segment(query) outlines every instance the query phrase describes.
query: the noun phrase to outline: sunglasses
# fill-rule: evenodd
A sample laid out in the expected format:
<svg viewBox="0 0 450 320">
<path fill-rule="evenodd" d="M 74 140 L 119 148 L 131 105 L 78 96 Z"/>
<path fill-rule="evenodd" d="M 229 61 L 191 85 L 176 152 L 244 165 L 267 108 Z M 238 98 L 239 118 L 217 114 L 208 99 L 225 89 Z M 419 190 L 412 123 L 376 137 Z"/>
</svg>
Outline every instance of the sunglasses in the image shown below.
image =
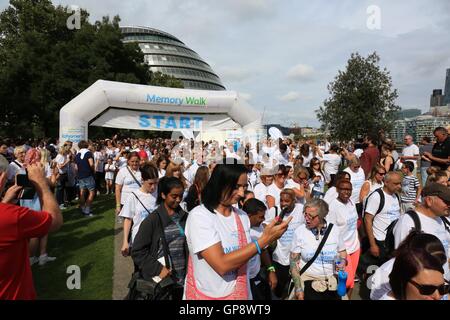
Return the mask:
<svg viewBox="0 0 450 320">
<path fill-rule="evenodd" d="M 385 176 L 387 174 L 384 172 L 378 172 L 376 173 L 382 176 Z"/>
<path fill-rule="evenodd" d="M 422 285 L 412 280 L 408 281 L 415 286 L 418 290 L 421 295 L 425 295 L 427 296 L 432 295 L 437 289 L 439 293 L 441 295 L 443 295 L 449 293 L 450 289 L 450 285 L 447 281 L 444 283 L 438 286 L 430 285 Z"/>
</svg>

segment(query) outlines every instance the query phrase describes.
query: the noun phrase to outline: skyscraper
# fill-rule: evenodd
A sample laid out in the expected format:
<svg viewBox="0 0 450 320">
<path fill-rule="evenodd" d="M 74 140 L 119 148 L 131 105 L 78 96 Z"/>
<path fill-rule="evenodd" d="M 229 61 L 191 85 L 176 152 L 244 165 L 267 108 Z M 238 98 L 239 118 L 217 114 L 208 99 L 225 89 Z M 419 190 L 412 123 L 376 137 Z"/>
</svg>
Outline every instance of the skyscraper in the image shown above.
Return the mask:
<svg viewBox="0 0 450 320">
<path fill-rule="evenodd" d="M 446 74 L 445 89 L 444 105 L 450 104 L 450 68 L 446 70 Z"/>
<path fill-rule="evenodd" d="M 444 97 L 442 94 L 442 90 L 440 89 L 434 89 L 430 99 L 430 107 L 435 107 L 444 105 Z"/>
</svg>

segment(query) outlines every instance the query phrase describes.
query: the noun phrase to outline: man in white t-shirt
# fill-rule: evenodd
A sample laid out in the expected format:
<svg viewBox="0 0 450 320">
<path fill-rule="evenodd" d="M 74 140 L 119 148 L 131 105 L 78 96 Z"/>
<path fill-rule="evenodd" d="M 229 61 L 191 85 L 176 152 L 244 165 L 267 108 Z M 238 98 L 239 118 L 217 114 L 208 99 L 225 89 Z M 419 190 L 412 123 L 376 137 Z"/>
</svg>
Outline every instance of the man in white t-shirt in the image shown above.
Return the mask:
<svg viewBox="0 0 450 320">
<path fill-rule="evenodd" d="M 418 146 L 414 144 L 412 135 L 406 135 L 404 139 L 405 143 L 405 146 L 402 151 L 402 155 L 400 158 L 401 162 L 410 161 L 414 163 L 414 171 L 413 173 L 415 177 L 417 174 L 417 160 L 419 159 L 420 155 L 419 147 Z"/>
<path fill-rule="evenodd" d="M 292 216 L 293 217 L 286 231 L 280 239 L 278 239 L 276 247 L 273 253 L 273 260 L 278 280 L 278 284 L 274 291 L 275 295 L 281 298 L 287 296 L 288 292 L 287 291 L 290 280 L 289 269 L 290 262 L 289 259 L 293 236 L 297 228 L 305 223 L 303 212 L 303 204 L 296 204 L 296 199 L 294 191 L 291 189 L 283 189 L 280 194 L 280 204 L 277 206 L 270 209 L 266 214 L 264 224 L 268 225 L 270 222 L 281 214 L 283 208 L 286 213 L 283 220 L 285 220 Z"/>
<path fill-rule="evenodd" d="M 401 186 L 402 178 L 400 174 L 396 172 L 390 172 L 385 176 L 384 187 L 376 190 L 369 195 L 366 201 L 365 213 L 364 218 L 365 228 L 369 242 L 370 248 L 366 253 L 362 255 L 359 268 L 363 272 L 367 272 L 366 268 L 372 265 L 380 266 L 389 258 L 385 248 L 386 229 L 391 223 L 399 218 L 401 213 L 401 208 L 399 198 L 396 194 L 401 191 Z M 382 197 L 384 198 L 384 206 L 383 204 Z"/>
<path fill-rule="evenodd" d="M 450 215 L 450 211 L 449 207 L 450 203 L 450 188 L 437 183 L 429 183 L 423 190 L 422 194 L 423 198 L 422 203 L 417 206 L 415 211 L 420 221 L 421 231 L 427 233 L 431 234 L 439 238 L 442 243 L 447 254 L 447 257 L 450 258 L 450 232 L 446 230 L 443 218 Z M 395 239 L 395 248 L 397 248 L 400 244 L 408 235 L 414 227 L 414 222 L 410 216 L 405 214 L 400 217 L 393 230 Z M 448 263 L 444 265 L 444 270 L 446 274 L 449 274 L 449 268 Z"/>
<path fill-rule="evenodd" d="M 323 164 L 325 178 L 327 183 L 330 183 L 331 180 L 334 175 L 338 172 L 340 164 L 341 164 L 341 156 L 337 153 L 338 149 L 338 145 L 332 145 L 328 154 L 324 154 L 322 158 L 324 165 Z"/>
</svg>

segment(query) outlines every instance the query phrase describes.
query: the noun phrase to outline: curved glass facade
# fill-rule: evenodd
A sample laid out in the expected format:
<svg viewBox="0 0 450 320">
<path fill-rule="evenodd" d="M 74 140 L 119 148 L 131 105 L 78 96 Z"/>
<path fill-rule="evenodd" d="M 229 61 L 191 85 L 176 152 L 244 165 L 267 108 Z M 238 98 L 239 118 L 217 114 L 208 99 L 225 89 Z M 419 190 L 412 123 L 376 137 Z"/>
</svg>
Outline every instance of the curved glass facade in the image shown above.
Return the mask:
<svg viewBox="0 0 450 320">
<path fill-rule="evenodd" d="M 132 42 L 137 42 L 145 56 L 145 61 L 149 66 L 150 70 L 154 72 L 159 71 L 165 74 L 173 76 L 183 82 L 185 88 L 194 89 L 217 90 L 226 90 L 220 79 L 206 62 L 202 60 L 200 56 L 175 37 L 162 31 L 151 28 L 143 27 L 120 27 L 123 35 L 123 42 L 127 43 Z"/>
</svg>

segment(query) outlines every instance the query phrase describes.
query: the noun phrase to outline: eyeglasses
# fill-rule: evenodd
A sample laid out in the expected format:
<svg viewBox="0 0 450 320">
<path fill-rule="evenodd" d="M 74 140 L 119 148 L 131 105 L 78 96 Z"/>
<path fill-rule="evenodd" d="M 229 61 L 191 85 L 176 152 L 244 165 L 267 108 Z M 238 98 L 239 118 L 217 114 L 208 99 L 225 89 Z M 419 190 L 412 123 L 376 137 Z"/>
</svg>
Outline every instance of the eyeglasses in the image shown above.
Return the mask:
<svg viewBox="0 0 450 320">
<path fill-rule="evenodd" d="M 450 289 L 450 284 L 446 281 L 442 284 L 438 286 L 431 285 L 427 285 L 419 284 L 411 279 L 411 280 L 408 281 L 415 286 L 418 290 L 421 295 L 425 295 L 427 296 L 432 295 L 437 289 L 439 293 L 441 295 L 443 295 L 449 293 Z"/>
<path fill-rule="evenodd" d="M 319 216 L 317 215 L 311 216 L 311 215 L 305 212 L 304 214 L 305 218 L 308 218 L 308 220 L 313 220 L 317 217 Z"/>
</svg>

